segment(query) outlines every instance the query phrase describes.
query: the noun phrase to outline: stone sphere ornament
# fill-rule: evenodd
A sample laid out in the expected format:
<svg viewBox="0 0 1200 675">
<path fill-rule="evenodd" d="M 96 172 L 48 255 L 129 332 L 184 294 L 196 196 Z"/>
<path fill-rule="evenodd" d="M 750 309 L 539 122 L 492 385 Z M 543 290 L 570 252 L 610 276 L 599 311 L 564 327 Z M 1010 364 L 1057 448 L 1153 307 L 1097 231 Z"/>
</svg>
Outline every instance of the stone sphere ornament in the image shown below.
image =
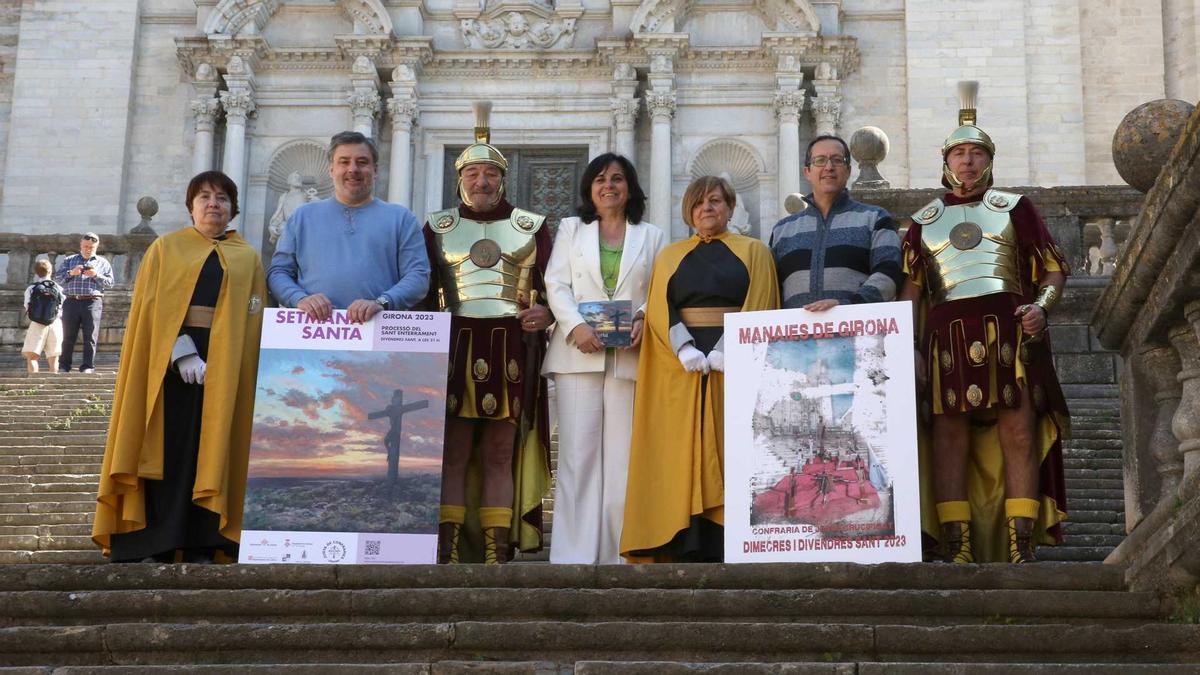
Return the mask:
<svg viewBox="0 0 1200 675">
<path fill-rule="evenodd" d="M 1138 191 L 1145 193 L 1151 189 L 1167 161 L 1172 150 L 1177 143 L 1195 106 L 1185 101 L 1173 99 L 1159 99 L 1138 106 L 1128 113 L 1119 124 L 1113 137 L 1112 148 L 1113 161 L 1121 178 Z"/>
<path fill-rule="evenodd" d="M 890 148 L 890 143 L 886 134 L 882 129 L 872 126 L 864 126 L 853 133 L 848 144 L 852 156 L 859 166 L 859 175 L 854 183 L 854 187 L 865 188 L 887 188 L 890 184 L 880 174 L 877 167 L 886 157 Z"/>
<path fill-rule="evenodd" d="M 153 197 L 145 196 L 138 200 L 136 207 L 139 215 L 146 219 L 151 219 L 158 213 L 159 209 L 158 203 Z"/>
</svg>

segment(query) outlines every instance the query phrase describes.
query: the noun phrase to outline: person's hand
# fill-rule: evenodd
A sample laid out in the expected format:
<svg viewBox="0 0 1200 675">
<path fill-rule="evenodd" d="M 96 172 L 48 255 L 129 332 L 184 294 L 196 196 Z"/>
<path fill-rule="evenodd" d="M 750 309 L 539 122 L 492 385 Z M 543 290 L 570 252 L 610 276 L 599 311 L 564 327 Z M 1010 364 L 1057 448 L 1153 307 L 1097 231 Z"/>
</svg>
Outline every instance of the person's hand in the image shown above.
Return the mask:
<svg viewBox="0 0 1200 675">
<path fill-rule="evenodd" d="M 98 274 L 94 268 L 89 268 L 82 271 L 83 276 L 89 277 L 94 277 Z"/>
<path fill-rule="evenodd" d="M 206 372 L 206 365 L 205 361 L 195 354 L 191 354 L 182 358 L 176 363 L 176 367 L 179 372 L 181 378 L 186 384 L 200 385 L 204 384 Z"/>
<path fill-rule="evenodd" d="M 707 361 L 710 371 L 723 372 L 724 370 L 724 361 L 723 352 L 719 350 L 711 350 L 707 357 Z"/>
<path fill-rule="evenodd" d="M 928 384 L 928 374 L 925 360 L 920 349 L 914 349 L 914 354 L 916 381 L 918 392 L 923 392 L 926 388 Z"/>
<path fill-rule="evenodd" d="M 372 299 L 358 299 L 351 303 L 347 310 L 348 317 L 352 323 L 365 323 L 382 310 L 382 306 Z"/>
<path fill-rule="evenodd" d="M 80 276 L 84 271 L 82 265 L 77 265 L 69 271 L 69 276 Z"/>
<path fill-rule="evenodd" d="M 330 318 L 334 308 L 330 300 L 323 293 L 315 293 L 302 298 L 297 304 L 297 308 L 303 311 L 312 319 L 318 321 L 324 321 Z"/>
<path fill-rule="evenodd" d="M 523 309 L 517 313 L 516 317 L 521 323 L 521 327 L 523 331 L 533 333 L 544 330 L 553 322 L 553 317 L 546 305 L 536 304 L 534 306 Z"/>
<path fill-rule="evenodd" d="M 636 349 L 640 346 L 645 322 L 643 316 L 637 316 L 633 319 L 630 336 L 631 342 L 627 349 Z"/>
<path fill-rule="evenodd" d="M 684 369 L 690 372 L 695 372 L 708 373 L 710 367 L 707 359 L 703 353 L 691 344 L 687 344 L 679 350 L 678 357 Z"/>
<path fill-rule="evenodd" d="M 589 354 L 600 351 L 604 351 L 605 347 L 593 328 L 588 323 L 581 323 L 571 331 L 570 337 L 579 351 L 585 354 Z"/>
<path fill-rule="evenodd" d="M 803 306 L 803 309 L 815 312 L 820 312 L 829 310 L 839 305 L 839 301 L 835 299 L 822 299 L 807 304 Z"/>
<path fill-rule="evenodd" d="M 1024 333 L 1031 336 L 1040 334 L 1046 328 L 1046 315 L 1044 310 L 1039 305 L 1033 304 L 1021 305 L 1013 314 L 1020 319 L 1022 328 Z"/>
</svg>

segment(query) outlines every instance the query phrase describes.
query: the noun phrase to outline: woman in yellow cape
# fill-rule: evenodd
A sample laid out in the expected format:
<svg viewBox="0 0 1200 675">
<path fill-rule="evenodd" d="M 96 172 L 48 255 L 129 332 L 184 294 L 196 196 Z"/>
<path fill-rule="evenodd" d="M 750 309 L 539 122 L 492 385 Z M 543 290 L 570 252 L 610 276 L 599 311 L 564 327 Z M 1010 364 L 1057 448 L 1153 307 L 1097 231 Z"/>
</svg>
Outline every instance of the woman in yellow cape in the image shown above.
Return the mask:
<svg viewBox="0 0 1200 675">
<path fill-rule="evenodd" d="M 723 557 L 724 482 L 723 409 L 724 384 L 723 315 L 727 312 L 778 309 L 779 289 L 771 252 L 761 241 L 729 232 L 727 226 L 737 199 L 733 188 L 722 178 L 707 176 L 696 179 L 685 192 L 682 218 L 697 231 L 693 237 L 667 246 L 656 261 L 647 297 L 643 346 L 640 354 L 621 553 L 629 562 L 720 561 Z"/>
<path fill-rule="evenodd" d="M 264 272 L 257 252 L 243 238 L 224 229 L 237 213 L 237 186 L 223 173 L 212 171 L 194 177 L 185 197 L 194 224 L 155 240 L 148 249 L 137 276 L 127 325 L 98 493 L 92 539 L 115 561 L 206 562 L 235 554 L 240 535 L 265 285 Z"/>
</svg>

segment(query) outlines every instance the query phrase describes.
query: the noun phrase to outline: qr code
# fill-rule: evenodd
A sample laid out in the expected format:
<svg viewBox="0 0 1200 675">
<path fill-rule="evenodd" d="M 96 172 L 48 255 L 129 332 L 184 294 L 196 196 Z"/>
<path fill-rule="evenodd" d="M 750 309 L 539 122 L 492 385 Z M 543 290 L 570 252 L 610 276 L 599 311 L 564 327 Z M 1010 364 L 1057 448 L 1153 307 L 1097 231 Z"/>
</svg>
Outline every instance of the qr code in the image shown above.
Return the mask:
<svg viewBox="0 0 1200 675">
<path fill-rule="evenodd" d="M 365 547 L 364 556 L 376 556 L 380 555 L 381 549 L 381 540 L 365 540 Z"/>
</svg>

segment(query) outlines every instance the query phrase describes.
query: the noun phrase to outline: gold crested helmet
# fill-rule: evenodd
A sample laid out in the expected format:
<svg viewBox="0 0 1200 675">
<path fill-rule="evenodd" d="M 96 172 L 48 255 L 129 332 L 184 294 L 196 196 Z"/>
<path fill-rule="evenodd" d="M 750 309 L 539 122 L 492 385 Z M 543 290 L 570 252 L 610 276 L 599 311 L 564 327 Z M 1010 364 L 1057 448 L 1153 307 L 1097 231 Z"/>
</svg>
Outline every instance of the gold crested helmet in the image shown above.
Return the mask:
<svg viewBox="0 0 1200 675">
<path fill-rule="evenodd" d="M 989 135 L 976 125 L 976 100 L 978 92 L 978 81 L 960 81 L 958 85 L 959 109 L 959 126 L 945 140 L 942 146 L 943 169 L 942 184 L 947 188 L 957 188 L 963 184 L 950 169 L 946 160 L 948 153 L 955 147 L 965 144 L 972 144 L 980 146 L 987 150 L 990 160 L 980 176 L 980 181 L 990 187 L 993 182 L 992 170 L 995 154 L 995 145 Z"/>
<path fill-rule="evenodd" d="M 454 164 L 458 176 L 458 194 L 463 203 L 473 207 L 462 187 L 461 173 L 465 167 L 476 164 L 486 164 L 497 167 L 502 175 L 506 174 L 508 166 L 507 160 L 501 152 L 490 143 L 490 130 L 489 121 L 492 105 L 491 101 L 476 101 L 472 105 L 475 116 L 475 125 L 474 129 L 475 141 L 461 152 Z M 504 186 L 502 181 L 500 191 L 503 196 Z"/>
</svg>

